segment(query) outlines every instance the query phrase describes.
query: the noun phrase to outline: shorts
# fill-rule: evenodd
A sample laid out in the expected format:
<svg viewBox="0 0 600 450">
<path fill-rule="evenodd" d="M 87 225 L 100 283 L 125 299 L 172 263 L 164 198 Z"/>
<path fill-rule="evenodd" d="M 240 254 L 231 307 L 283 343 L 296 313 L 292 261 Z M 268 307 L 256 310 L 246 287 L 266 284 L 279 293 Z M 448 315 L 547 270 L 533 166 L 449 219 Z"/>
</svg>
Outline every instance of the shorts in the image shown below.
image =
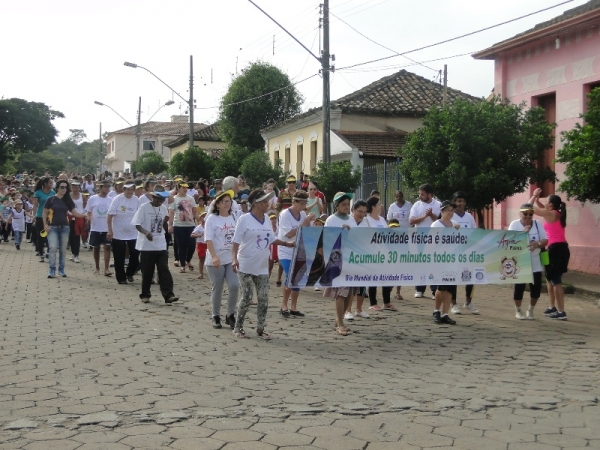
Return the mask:
<svg viewBox="0 0 600 450">
<path fill-rule="evenodd" d="M 207 246 L 207 244 L 205 243 L 197 243 L 197 245 L 196 245 L 198 257 L 202 260 L 206 258 Z"/>
<path fill-rule="evenodd" d="M 554 285 L 562 284 L 562 274 L 568 272 L 568 265 L 570 258 L 570 251 L 567 243 L 565 242 L 552 244 L 548 247 L 549 257 L 549 265 L 545 266 L 545 276 L 547 281 Z"/>
<path fill-rule="evenodd" d="M 451 294 L 452 294 L 453 298 L 456 298 L 457 286 L 455 285 L 438 285 L 436 290 L 442 292 L 447 292 Z"/>
<path fill-rule="evenodd" d="M 284 285 L 287 285 L 287 283 L 289 276 L 289 272 L 291 263 L 291 259 L 283 259 L 279 260 L 280 267 L 281 266 L 282 266 L 286 276 L 286 279 Z M 292 291 L 300 291 L 300 289 L 298 288 L 291 288 Z"/>
<path fill-rule="evenodd" d="M 89 240 L 88 242 L 91 247 L 99 247 L 102 245 L 110 245 L 111 241 L 107 240 L 107 232 L 103 232 L 91 231 L 90 233 Z"/>
<path fill-rule="evenodd" d="M 542 272 L 533 272 L 533 283 L 529 283 L 530 289 L 530 297 L 533 299 L 537 299 L 541 296 L 542 278 Z M 515 284 L 514 287 L 513 300 L 520 301 L 524 298 L 523 297 L 526 285 L 525 283 L 521 284 Z"/>
</svg>

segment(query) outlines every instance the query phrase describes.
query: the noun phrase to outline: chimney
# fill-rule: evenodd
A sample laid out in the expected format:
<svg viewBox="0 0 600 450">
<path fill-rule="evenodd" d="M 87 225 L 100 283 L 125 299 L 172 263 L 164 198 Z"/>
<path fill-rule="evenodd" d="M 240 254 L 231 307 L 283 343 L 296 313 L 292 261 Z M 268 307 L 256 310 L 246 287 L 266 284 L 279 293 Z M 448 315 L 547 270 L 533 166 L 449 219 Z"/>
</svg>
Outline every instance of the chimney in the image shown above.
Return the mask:
<svg viewBox="0 0 600 450">
<path fill-rule="evenodd" d="M 189 123 L 189 117 L 186 115 L 172 115 L 171 118 L 171 122 L 174 123 Z"/>
</svg>

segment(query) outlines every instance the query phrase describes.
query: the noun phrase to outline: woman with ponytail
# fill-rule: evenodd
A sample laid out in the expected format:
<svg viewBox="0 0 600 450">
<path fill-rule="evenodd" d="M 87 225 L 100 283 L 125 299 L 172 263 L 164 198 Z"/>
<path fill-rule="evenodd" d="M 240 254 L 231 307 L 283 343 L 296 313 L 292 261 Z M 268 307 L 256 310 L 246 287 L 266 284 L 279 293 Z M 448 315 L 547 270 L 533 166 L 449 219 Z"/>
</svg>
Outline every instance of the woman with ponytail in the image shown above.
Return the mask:
<svg viewBox="0 0 600 450">
<path fill-rule="evenodd" d="M 543 225 L 547 235 L 548 241 L 549 263 L 545 268 L 549 296 L 550 306 L 543 312 L 546 316 L 552 319 L 567 320 L 567 316 L 564 310 L 564 289 L 562 283 L 562 274 L 567 272 L 568 264 L 570 257 L 570 251 L 566 240 L 565 233 L 567 213 L 565 204 L 559 196 L 555 195 L 550 195 L 545 206 L 540 202 L 539 197 L 541 193 L 541 189 L 537 188 L 534 192 L 532 197 L 529 202 L 534 205 L 534 213 L 544 218 Z"/>
</svg>

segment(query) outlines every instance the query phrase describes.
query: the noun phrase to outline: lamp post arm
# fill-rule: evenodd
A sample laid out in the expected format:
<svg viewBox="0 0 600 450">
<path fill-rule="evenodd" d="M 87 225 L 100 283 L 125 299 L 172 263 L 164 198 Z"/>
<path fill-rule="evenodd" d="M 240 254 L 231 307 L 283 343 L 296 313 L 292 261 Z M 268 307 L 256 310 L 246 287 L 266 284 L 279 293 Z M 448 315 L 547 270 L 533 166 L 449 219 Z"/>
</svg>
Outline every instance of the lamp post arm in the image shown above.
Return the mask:
<svg viewBox="0 0 600 450">
<path fill-rule="evenodd" d="M 145 70 L 152 75 L 167 87 L 179 97 L 187 104 L 189 105 L 189 100 L 184 98 L 176 91 L 165 82 L 161 79 L 155 74 L 151 71 L 143 66 L 137 65 L 137 67 L 142 69 Z"/>
<path fill-rule="evenodd" d="M 132 126 L 127 120 L 111 107 L 109 105 L 105 104 L 103 105 L 106 106 L 110 109 L 122 119 L 130 126 Z"/>
</svg>

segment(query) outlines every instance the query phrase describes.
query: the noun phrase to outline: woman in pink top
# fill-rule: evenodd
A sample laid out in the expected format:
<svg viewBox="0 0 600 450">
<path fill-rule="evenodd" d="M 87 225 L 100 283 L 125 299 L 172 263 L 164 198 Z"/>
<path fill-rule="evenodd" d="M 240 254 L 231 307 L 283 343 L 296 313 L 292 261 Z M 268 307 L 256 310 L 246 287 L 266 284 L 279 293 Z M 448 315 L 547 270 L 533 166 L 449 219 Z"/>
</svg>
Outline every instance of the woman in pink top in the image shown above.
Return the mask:
<svg viewBox="0 0 600 450">
<path fill-rule="evenodd" d="M 541 189 L 537 188 L 529 202 L 534 205 L 534 213 L 544 218 L 544 227 L 548 239 L 549 265 L 545 266 L 545 273 L 548 289 L 550 305 L 544 312 L 546 316 L 552 319 L 567 320 L 567 316 L 564 310 L 564 290 L 562 284 L 562 274 L 567 272 L 570 255 L 568 244 L 566 240 L 565 233 L 567 213 L 565 204 L 559 196 L 555 195 L 550 195 L 545 206 L 540 202 L 539 197 L 541 193 Z"/>
</svg>

